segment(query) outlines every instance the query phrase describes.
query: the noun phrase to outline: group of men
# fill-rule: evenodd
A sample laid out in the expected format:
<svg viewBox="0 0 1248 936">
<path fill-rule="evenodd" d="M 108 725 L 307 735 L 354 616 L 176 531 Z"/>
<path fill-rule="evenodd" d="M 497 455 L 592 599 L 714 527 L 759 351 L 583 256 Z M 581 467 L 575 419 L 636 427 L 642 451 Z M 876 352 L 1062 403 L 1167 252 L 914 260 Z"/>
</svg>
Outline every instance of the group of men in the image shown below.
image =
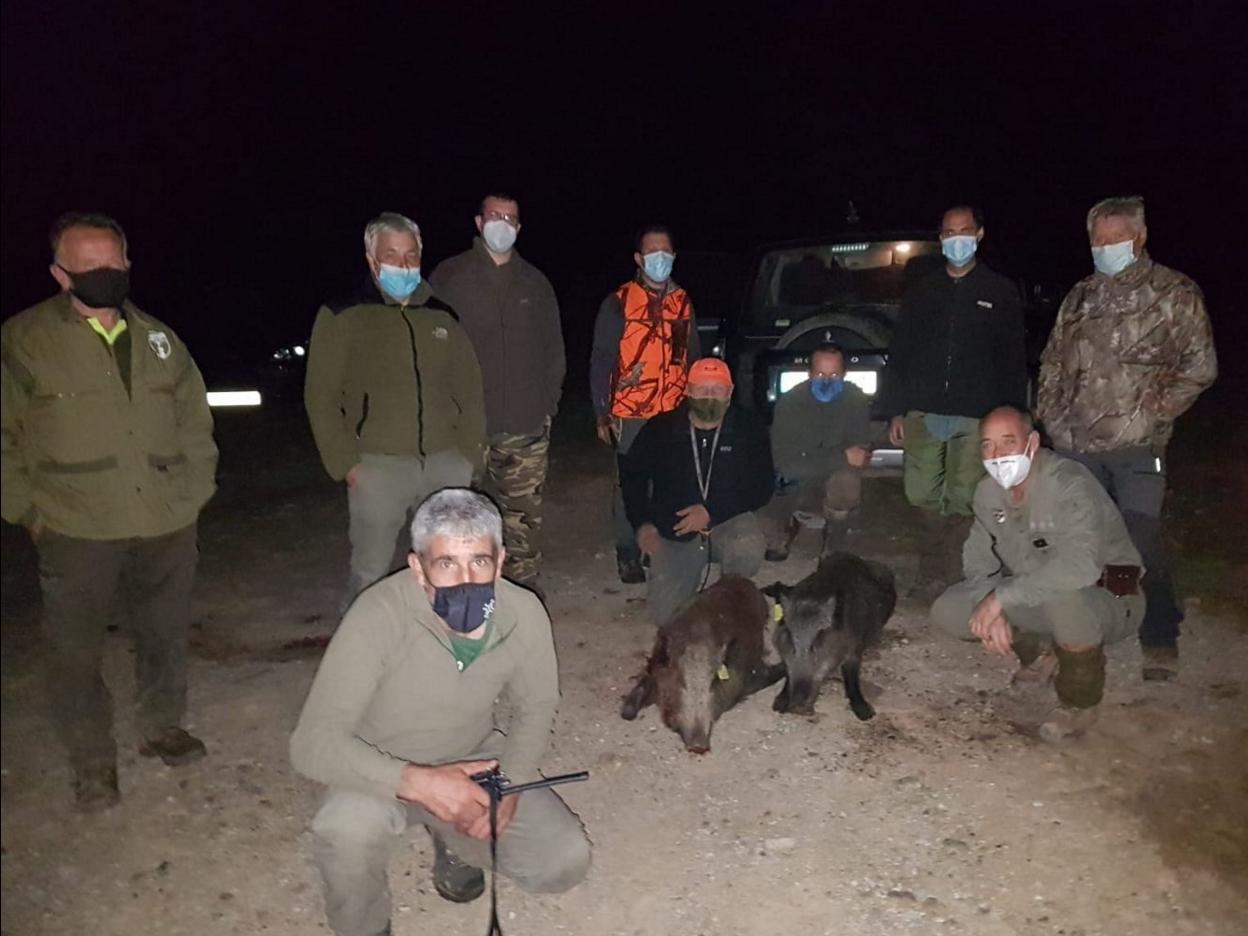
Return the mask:
<svg viewBox="0 0 1248 936">
<path fill-rule="evenodd" d="M 290 744 L 295 767 L 328 788 L 312 827 L 331 928 L 340 935 L 390 932 L 386 867 L 399 833 L 416 824 L 433 833 L 435 889 L 451 901 L 477 897 L 490 851 L 489 795 L 473 777 L 499 766 L 514 783 L 537 777 L 559 694 L 550 622 L 539 596 L 541 500 L 550 436 L 566 365 L 557 302 L 549 281 L 514 250 L 521 220 L 516 199 L 496 193 L 481 201 L 473 247 L 421 278 L 422 233 L 411 219 L 387 212 L 368 224 L 364 237 L 368 279 L 356 294 L 319 310 L 309 353 L 305 406 L 326 472 L 347 486 L 351 564 L 342 620 L 327 650 Z M 1104 644 L 1138 632 L 1147 652 L 1145 677 L 1164 678 L 1176 670 L 1179 612 L 1167 570 L 1160 520 L 1167 443 L 1176 419 L 1217 374 L 1210 329 L 1199 288 L 1148 257 L 1142 201 L 1133 198 L 1102 201 L 1087 216 L 1095 272 L 1070 291 L 1043 356 L 1036 411 L 1056 448 L 1046 449 L 1027 409 L 1021 310 L 1014 286 L 976 260 L 984 223 L 973 207 L 950 208 L 941 221 L 945 268 L 916 283 L 904 299 L 882 395 L 892 441 L 905 447 L 905 494 L 927 517 L 916 595 L 936 598 L 929 615 L 937 627 L 1020 659 L 1019 679 L 1055 686 L 1061 712 L 1045 727 L 1058 738 L 1082 729 L 1104 692 Z M 104 809 L 119 801 L 111 698 L 99 674 L 106 620 L 123 585 L 135 640 L 139 752 L 177 766 L 205 756 L 205 744 L 185 730 L 186 656 L 198 515 L 213 493 L 217 455 L 202 377 L 175 333 L 129 300 L 129 257 L 122 227 L 103 215 L 68 214 L 53 225 L 51 273 L 61 291 L 3 324 L 3 519 L 26 526 L 38 548 L 54 727 L 69 753 L 79 808 Z M 646 584 L 649 612 L 661 624 L 705 582 L 711 568 L 752 577 L 766 558 L 782 562 L 802 526 L 822 527 L 824 552 L 843 548 L 871 452 L 867 395 L 846 380 L 844 352 L 828 344 L 811 353 L 809 379 L 779 399 L 770 434 L 750 410 L 732 405 L 733 378 L 722 360 L 701 357 L 691 298 L 672 278 L 676 254 L 670 230 L 650 226 L 636 239 L 636 276 L 606 297 L 596 320 L 590 379 L 599 437 L 617 452 L 616 543 L 619 577 Z M 576 816 L 548 789 L 505 798 L 498 812 L 498 869 L 533 891 L 560 891 L 584 878 L 591 846 Z M 494 726 L 495 704 L 506 696 L 513 712 L 505 735 Z M 411 551 L 403 558 L 399 540 L 410 515 Z"/>
</svg>

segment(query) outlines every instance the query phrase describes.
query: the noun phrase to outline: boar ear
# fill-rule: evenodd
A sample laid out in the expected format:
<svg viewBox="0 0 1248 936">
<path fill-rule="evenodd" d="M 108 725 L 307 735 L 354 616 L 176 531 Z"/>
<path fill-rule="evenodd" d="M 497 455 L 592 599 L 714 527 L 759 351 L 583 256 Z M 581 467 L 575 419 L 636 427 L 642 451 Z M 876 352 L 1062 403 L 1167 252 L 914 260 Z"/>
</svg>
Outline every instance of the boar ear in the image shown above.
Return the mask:
<svg viewBox="0 0 1248 936">
<path fill-rule="evenodd" d="M 622 718 L 626 720 L 634 720 L 642 709 L 654 703 L 656 698 L 656 684 L 653 676 L 648 672 L 641 674 L 632 690 L 624 698 L 620 713 Z"/>
<path fill-rule="evenodd" d="M 769 585 L 760 589 L 762 593 L 778 601 L 790 590 L 790 586 L 786 585 L 781 582 L 777 581 Z"/>
</svg>

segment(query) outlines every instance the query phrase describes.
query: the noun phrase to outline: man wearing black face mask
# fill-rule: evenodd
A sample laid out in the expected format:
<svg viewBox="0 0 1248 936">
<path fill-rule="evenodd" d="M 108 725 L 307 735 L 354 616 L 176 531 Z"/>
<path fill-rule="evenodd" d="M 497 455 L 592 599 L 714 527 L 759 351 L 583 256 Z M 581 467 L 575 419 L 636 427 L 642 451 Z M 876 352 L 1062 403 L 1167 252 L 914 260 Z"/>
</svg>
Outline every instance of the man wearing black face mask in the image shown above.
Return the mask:
<svg viewBox="0 0 1248 936">
<path fill-rule="evenodd" d="M 186 707 L 186 652 L 195 565 L 197 514 L 214 492 L 217 455 L 204 383 L 188 351 L 170 329 L 129 302 L 129 265 L 125 236 L 117 222 L 102 215 L 70 214 L 58 219 L 51 232 L 53 262 L 50 271 L 63 292 L 7 321 L 3 327 L 3 518 L 28 529 L 38 547 L 53 724 L 72 761 L 77 806 L 85 811 L 107 808 L 119 800 L 111 699 L 100 674 L 106 615 L 122 582 L 136 644 L 137 720 L 144 739 L 138 750 L 174 766 L 204 757 L 205 745 L 180 727 Z"/>
<path fill-rule="evenodd" d="M 846 381 L 844 354 L 838 345 L 828 342 L 811 353 L 809 379 L 791 389 L 777 400 L 771 433 L 772 455 L 784 485 L 765 510 L 770 544 L 765 557 L 770 561 L 784 561 L 802 524 L 823 524 L 823 554 L 844 548 L 851 512 L 857 508 L 861 500 L 862 470 L 870 460 L 869 440 L 870 432 L 869 400 L 860 388 Z"/>
<path fill-rule="evenodd" d="M 689 369 L 686 400 L 676 409 L 648 419 L 620 466 L 624 506 L 641 551 L 650 556 L 651 565 L 647 583 L 647 604 L 654 622 L 661 626 L 701 585 L 711 561 L 720 563 L 722 573 L 751 577 L 760 569 L 766 544 L 756 513 L 768 503 L 774 486 L 774 471 L 766 431 L 749 412 L 730 406 L 733 385 L 727 364 L 717 358 L 702 358 Z"/>
<path fill-rule="evenodd" d="M 499 577 L 504 559 L 501 515 L 484 495 L 462 488 L 446 488 L 430 496 L 418 507 L 411 528 L 413 548 L 408 567 L 366 590 L 352 605 L 326 651 L 291 740 L 291 759 L 298 772 L 330 787 L 312 826 L 315 860 L 323 876 L 330 927 L 337 934 L 388 934 L 389 903 L 385 870 L 401 829 L 425 824 L 435 840 L 434 887 L 441 896 L 456 903 L 474 900 L 485 889 L 481 868 L 489 862 L 489 797 L 470 777 L 497 764 L 514 784 L 534 780 L 548 743 L 559 696 L 556 661 L 549 619 L 536 595 Z M 587 873 L 591 849 L 579 820 L 550 789 L 538 789 L 505 798 L 499 806 L 498 870 L 529 892 L 561 892 L 577 884 Z M 494 728 L 495 703 L 508 696 L 513 712 L 506 737 Z"/>
</svg>

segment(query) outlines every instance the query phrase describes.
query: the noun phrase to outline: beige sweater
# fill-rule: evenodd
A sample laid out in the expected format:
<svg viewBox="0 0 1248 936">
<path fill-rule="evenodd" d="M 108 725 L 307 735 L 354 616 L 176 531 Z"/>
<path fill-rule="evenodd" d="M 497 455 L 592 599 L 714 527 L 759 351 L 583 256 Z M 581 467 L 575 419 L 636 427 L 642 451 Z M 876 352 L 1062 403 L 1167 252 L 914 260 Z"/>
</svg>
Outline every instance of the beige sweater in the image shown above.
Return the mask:
<svg viewBox="0 0 1248 936">
<path fill-rule="evenodd" d="M 436 617 L 424 592 L 406 568 L 365 591 L 352 606 L 326 650 L 290 743 L 292 764 L 301 774 L 330 786 L 390 797 L 396 793 L 403 765 L 445 763 L 496 750 L 503 770 L 514 783 L 537 779 L 539 762 L 547 747 L 559 697 L 557 665 L 548 616 L 535 595 L 501 579 L 497 584 L 493 631 L 488 647 L 464 672 L 459 672 L 444 624 Z M 505 739 L 495 733 L 495 704 L 502 695 L 508 698 L 514 710 Z"/>
</svg>

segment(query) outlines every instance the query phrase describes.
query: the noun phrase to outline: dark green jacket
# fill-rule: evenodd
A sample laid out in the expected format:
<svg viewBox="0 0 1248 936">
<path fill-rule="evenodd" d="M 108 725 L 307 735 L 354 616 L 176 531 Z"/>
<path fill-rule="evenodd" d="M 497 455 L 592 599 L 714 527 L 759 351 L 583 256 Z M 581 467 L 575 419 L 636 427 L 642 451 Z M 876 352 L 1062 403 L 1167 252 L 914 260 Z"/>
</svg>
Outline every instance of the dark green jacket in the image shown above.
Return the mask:
<svg viewBox="0 0 1248 936">
<path fill-rule="evenodd" d="M 393 798 L 405 763 L 428 765 L 451 762 L 486 753 L 497 754 L 504 773 L 516 783 L 535 780 L 549 740 L 559 699 L 557 663 L 548 614 L 533 593 L 500 579 L 497 583 L 493 627 L 485 651 L 467 668 L 460 672 L 444 626 L 411 571 L 405 568 L 364 591 L 348 611 L 325 652 L 290 742 L 291 761 L 301 774 L 329 786 Z M 496 703 L 505 696 L 512 712 L 505 739 L 495 732 Z"/>
<path fill-rule="evenodd" d="M 825 478 L 835 471 L 849 468 L 843 452 L 849 447 L 869 445 L 870 436 L 869 400 L 860 388 L 847 381 L 840 396 L 832 402 L 822 403 L 814 398 L 807 380 L 780 396 L 776 404 L 771 434 L 772 452 L 777 472 L 787 480 L 810 480 Z"/>
<path fill-rule="evenodd" d="M 64 292 L 8 320 L 0 331 L 3 371 L 2 495 L 4 520 L 28 525 L 37 522 L 60 534 L 89 539 L 117 539 L 160 536 L 190 525 L 214 492 L 217 454 L 204 382 L 187 349 L 170 328 L 126 302 L 125 307 L 131 357 L 129 394 L 119 372 L 115 353 L 72 306 Z"/>
<path fill-rule="evenodd" d="M 421 456 L 456 448 L 478 470 L 482 464 L 485 424 L 481 371 L 470 341 L 449 306 L 436 299 L 427 283 L 422 282 L 406 307 L 388 303 L 372 283 L 361 295 L 322 307 L 315 322 L 309 350 L 304 402 L 323 463 L 331 477 L 341 481 L 364 453 Z"/>
</svg>

